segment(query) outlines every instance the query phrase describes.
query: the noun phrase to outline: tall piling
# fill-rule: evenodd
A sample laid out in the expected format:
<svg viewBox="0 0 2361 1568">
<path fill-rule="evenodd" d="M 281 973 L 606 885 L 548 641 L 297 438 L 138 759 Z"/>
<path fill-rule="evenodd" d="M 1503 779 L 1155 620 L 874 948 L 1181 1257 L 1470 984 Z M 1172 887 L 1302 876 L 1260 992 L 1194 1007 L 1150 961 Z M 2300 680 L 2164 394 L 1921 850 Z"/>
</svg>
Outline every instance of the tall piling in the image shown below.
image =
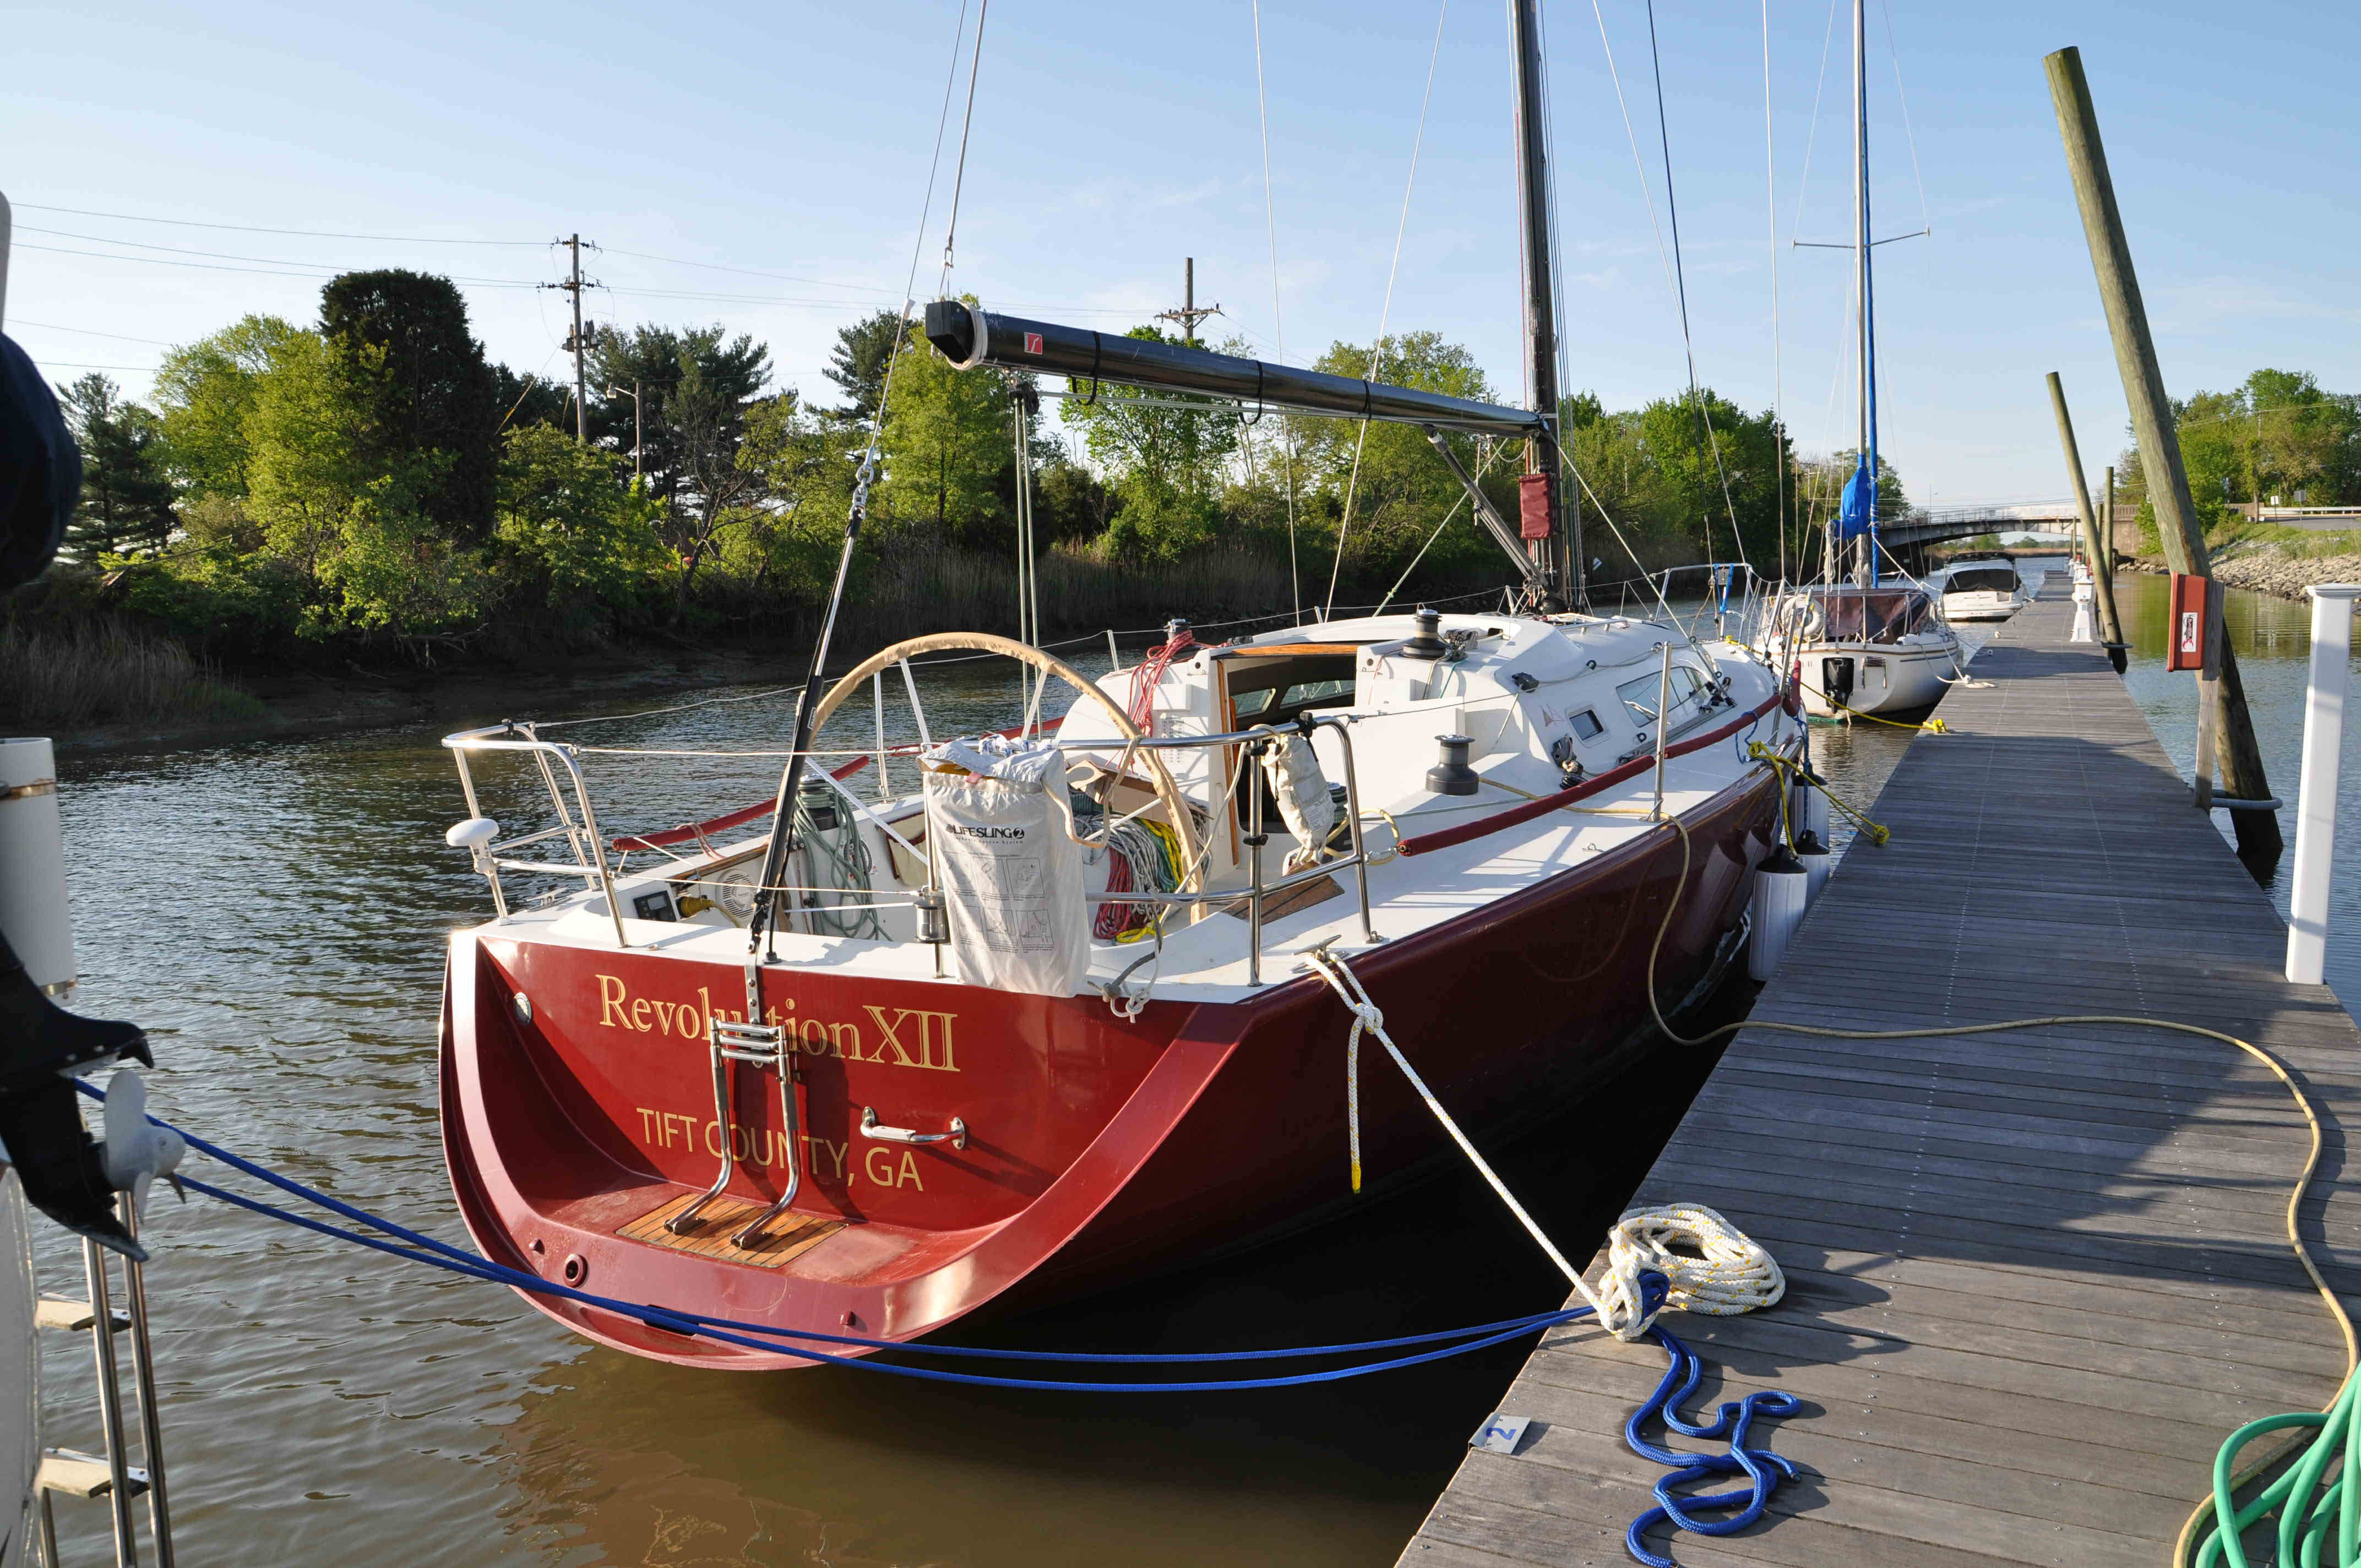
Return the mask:
<svg viewBox="0 0 2361 1568">
<path fill-rule="evenodd" d="M 2119 674 L 2125 672 L 2127 663 L 2125 643 L 2113 593 L 2111 543 L 2103 537 L 2090 498 L 2060 377 L 2055 370 L 2048 374 L 2048 383 L 2059 428 L 2066 463 L 2090 560 L 2102 630 L 2112 663 Z"/>
<path fill-rule="evenodd" d="M 2045 65 L 2070 174 L 2112 337 L 2162 544 L 2172 571 L 2211 578 L 2207 547 L 2194 509 L 2172 416 L 2111 180 L 2090 89 L 2077 49 L 2070 47 L 2046 57 Z M 2199 777 L 2205 779 L 2216 760 L 2230 796 L 2268 800 L 2270 791 L 2234 653 L 2217 621 L 2213 644 L 2219 652 L 2218 669 L 2200 700 L 2211 717 L 2215 759 L 2199 758 Z M 2232 814 L 2241 855 L 2275 858 L 2284 847 L 2276 817 L 2267 810 L 2238 810 Z"/>
</svg>

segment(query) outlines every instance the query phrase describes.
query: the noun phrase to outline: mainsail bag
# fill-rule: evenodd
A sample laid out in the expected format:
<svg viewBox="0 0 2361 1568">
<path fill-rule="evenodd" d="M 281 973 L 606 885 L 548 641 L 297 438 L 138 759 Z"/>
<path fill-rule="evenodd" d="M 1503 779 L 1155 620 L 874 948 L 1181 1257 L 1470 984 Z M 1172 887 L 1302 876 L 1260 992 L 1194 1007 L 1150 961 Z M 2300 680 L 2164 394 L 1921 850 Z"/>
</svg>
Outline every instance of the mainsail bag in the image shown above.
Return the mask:
<svg viewBox="0 0 2361 1568">
<path fill-rule="evenodd" d="M 949 914 L 950 944 L 962 981 L 1014 992 L 1062 996 L 1075 992 L 1089 966 L 1089 919 L 1081 849 L 1072 841 L 1065 804 L 1065 759 L 1054 747 L 1019 745 L 998 736 L 944 743 L 926 752 L 926 797 L 940 884 Z"/>
</svg>

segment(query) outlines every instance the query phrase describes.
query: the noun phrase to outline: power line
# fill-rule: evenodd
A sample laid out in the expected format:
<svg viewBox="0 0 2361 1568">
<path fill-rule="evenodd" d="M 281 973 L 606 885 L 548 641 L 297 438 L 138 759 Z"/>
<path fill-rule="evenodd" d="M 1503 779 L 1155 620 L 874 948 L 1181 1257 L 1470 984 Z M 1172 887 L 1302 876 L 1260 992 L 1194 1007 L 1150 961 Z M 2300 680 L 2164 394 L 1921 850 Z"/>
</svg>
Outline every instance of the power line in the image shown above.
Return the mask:
<svg viewBox="0 0 2361 1568">
<path fill-rule="evenodd" d="M 365 234 L 285 228 L 169 218 L 89 210 L 20 202 L 13 204 L 19 210 L 54 212 L 126 221 L 267 234 L 380 241 L 393 243 L 472 245 L 501 247 L 540 247 L 546 242 L 523 240 L 495 240 Z"/>
<path fill-rule="evenodd" d="M 18 317 L 11 324 L 16 327 L 28 327 L 93 335 L 169 347 L 174 345 L 165 340 L 156 340 L 84 328 L 31 321 Z"/>
</svg>

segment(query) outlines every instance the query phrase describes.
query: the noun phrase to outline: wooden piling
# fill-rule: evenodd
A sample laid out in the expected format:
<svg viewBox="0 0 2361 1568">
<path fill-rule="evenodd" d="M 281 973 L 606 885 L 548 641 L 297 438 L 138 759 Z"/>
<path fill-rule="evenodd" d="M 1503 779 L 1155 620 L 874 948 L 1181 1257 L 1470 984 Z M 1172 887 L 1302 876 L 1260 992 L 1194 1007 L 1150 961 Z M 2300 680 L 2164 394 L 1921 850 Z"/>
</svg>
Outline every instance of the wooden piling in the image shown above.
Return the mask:
<svg viewBox="0 0 2361 1568">
<path fill-rule="evenodd" d="M 2120 674 L 2125 667 L 2125 640 L 2113 595 L 2111 544 L 2103 535 L 2087 490 L 2078 446 L 2058 371 L 2048 374 L 2048 383 L 2059 428 L 2065 458 L 2091 563 L 2102 630 L 2113 663 Z"/>
<path fill-rule="evenodd" d="M 2110 329 L 2162 544 L 2172 571 L 2211 578 L 2206 543 L 2196 515 L 2174 423 L 2111 180 L 2090 89 L 2077 49 L 2069 47 L 2046 57 L 2045 65 L 2070 174 Z M 2218 634 L 2219 669 L 2201 698 L 2215 718 L 2213 740 L 2224 782 L 2231 796 L 2260 800 L 2271 795 L 2234 652 Z M 2239 850 L 2245 855 L 2275 857 L 2284 847 L 2275 815 L 2266 810 L 2233 812 Z M 2210 759 L 2200 759 L 2200 778 L 2211 773 Z"/>
</svg>

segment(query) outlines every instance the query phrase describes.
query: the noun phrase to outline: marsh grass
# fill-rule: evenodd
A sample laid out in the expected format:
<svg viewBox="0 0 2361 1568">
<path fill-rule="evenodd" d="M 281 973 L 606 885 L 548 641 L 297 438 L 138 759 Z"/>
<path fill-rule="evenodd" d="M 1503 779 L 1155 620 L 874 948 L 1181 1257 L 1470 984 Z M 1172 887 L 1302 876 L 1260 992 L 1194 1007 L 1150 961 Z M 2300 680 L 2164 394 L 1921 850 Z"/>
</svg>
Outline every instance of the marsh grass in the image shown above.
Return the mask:
<svg viewBox="0 0 2361 1568">
<path fill-rule="evenodd" d="M 98 724 L 172 719 L 232 720 L 261 717 L 267 710 L 258 697 L 221 680 L 212 665 L 196 658 L 178 641 L 107 618 L 28 627 L 13 620 L 0 627 L 0 718 L 16 726 L 65 729 Z"/>
</svg>

